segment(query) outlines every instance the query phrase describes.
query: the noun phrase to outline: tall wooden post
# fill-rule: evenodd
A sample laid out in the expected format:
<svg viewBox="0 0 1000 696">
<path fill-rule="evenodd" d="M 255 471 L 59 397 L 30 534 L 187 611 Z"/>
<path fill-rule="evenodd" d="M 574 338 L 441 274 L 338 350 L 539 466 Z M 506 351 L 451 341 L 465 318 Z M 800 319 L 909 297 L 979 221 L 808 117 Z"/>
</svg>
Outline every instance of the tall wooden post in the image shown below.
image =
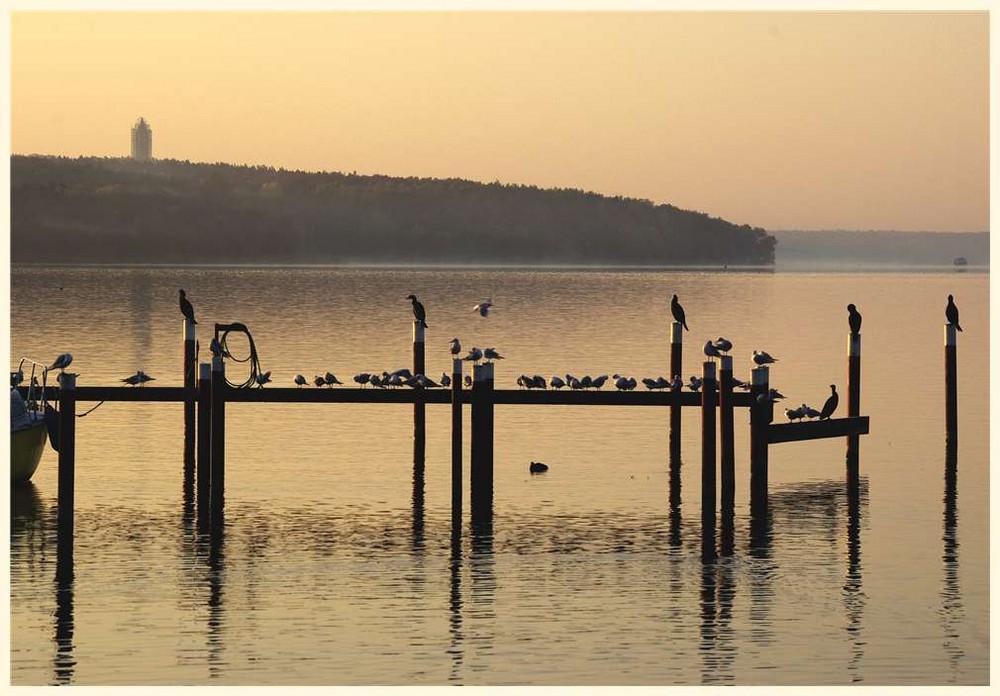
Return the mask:
<svg viewBox="0 0 1000 696">
<path fill-rule="evenodd" d="M 200 363 L 199 368 L 197 412 L 197 451 L 196 474 L 196 493 L 197 515 L 200 524 L 207 522 L 209 518 L 211 482 L 211 437 L 212 423 L 211 410 L 212 388 L 212 365 L 208 363 Z"/>
<path fill-rule="evenodd" d="M 861 338 L 860 334 L 849 334 L 848 355 L 848 394 L 847 413 L 848 417 L 860 417 L 861 362 Z M 847 476 L 849 481 L 857 481 L 859 476 L 859 451 L 860 435 L 848 435 L 847 440 Z"/>
<path fill-rule="evenodd" d="M 226 387 L 224 363 L 222 357 L 212 357 L 211 402 L 211 517 L 213 525 L 221 522 L 223 514 L 225 483 L 225 404 L 224 391 Z"/>
<path fill-rule="evenodd" d="M 418 320 L 414 320 L 413 325 L 413 374 L 426 375 L 425 368 L 425 344 L 424 325 Z M 419 398 L 414 401 L 414 428 L 415 438 L 423 438 L 425 431 L 425 403 Z"/>
<path fill-rule="evenodd" d="M 715 411 L 717 398 L 716 367 L 714 361 L 706 361 L 703 366 L 702 403 L 701 407 L 702 421 L 702 499 L 701 505 L 702 529 L 702 560 L 711 560 L 716 557 L 715 544 L 716 518 L 716 432 Z"/>
<path fill-rule="evenodd" d="M 957 366 L 957 331 L 954 325 L 946 324 L 944 332 L 945 352 L 945 378 L 946 392 L 945 396 L 946 414 L 946 445 L 953 447 L 957 445 L 958 439 Z"/>
<path fill-rule="evenodd" d="M 493 491 L 493 416 L 494 366 L 491 362 L 473 366 L 472 411 L 471 469 L 470 481 L 472 526 L 477 527 L 490 524 L 492 517 Z"/>
<path fill-rule="evenodd" d="M 453 532 L 456 526 L 460 527 L 462 514 L 463 479 L 462 468 L 463 441 L 462 436 L 462 397 L 463 361 L 459 359 L 453 359 L 453 368 L 451 378 L 452 415 L 451 452 L 452 466 L 451 471 L 452 493 L 452 514 Z"/>
<path fill-rule="evenodd" d="M 767 509 L 768 473 L 768 428 L 770 424 L 772 410 L 769 395 L 769 370 L 766 365 L 752 369 L 750 420 L 751 427 L 750 440 L 750 461 L 751 473 L 750 482 L 751 516 L 763 516 Z"/>
<path fill-rule="evenodd" d="M 62 372 L 59 381 L 59 439 L 58 462 L 58 482 L 57 543 L 59 556 L 66 554 L 65 558 L 70 560 L 71 567 L 73 552 L 75 489 L 75 431 L 76 409 L 76 373 Z"/>
<path fill-rule="evenodd" d="M 672 466 L 675 461 L 679 467 L 681 447 L 681 435 L 682 407 L 678 405 L 670 405 L 669 450 Z M 682 377 L 682 347 L 683 325 L 674 321 L 671 325 L 670 352 L 670 375 L 671 381 L 675 377 Z"/>
<path fill-rule="evenodd" d="M 194 394 L 197 387 L 196 340 L 196 325 L 191 323 L 185 318 L 183 322 L 183 386 L 187 392 L 184 402 L 184 441 L 185 481 L 193 479 L 195 438 L 196 398 Z"/>
<path fill-rule="evenodd" d="M 720 552 L 724 555 L 730 555 L 733 550 L 735 495 L 735 456 L 734 433 L 733 380 L 732 357 L 727 355 L 721 357 L 720 363 L 719 398 L 720 469 L 721 509 L 721 521 Z"/>
</svg>

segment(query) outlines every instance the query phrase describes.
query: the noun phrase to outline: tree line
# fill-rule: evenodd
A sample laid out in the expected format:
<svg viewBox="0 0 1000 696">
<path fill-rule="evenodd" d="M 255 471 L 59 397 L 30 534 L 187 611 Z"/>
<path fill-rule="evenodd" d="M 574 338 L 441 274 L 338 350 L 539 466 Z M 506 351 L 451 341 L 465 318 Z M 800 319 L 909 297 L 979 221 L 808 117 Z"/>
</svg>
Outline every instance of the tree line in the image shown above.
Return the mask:
<svg viewBox="0 0 1000 696">
<path fill-rule="evenodd" d="M 737 224 L 666 204 L 576 190 L 446 179 L 294 171 L 267 167 L 166 160 L 142 162 L 124 158 L 13 156 L 11 166 L 12 262 L 107 263 L 419 263 L 547 264 L 596 265 L 774 264 L 775 238 L 760 228 Z"/>
</svg>

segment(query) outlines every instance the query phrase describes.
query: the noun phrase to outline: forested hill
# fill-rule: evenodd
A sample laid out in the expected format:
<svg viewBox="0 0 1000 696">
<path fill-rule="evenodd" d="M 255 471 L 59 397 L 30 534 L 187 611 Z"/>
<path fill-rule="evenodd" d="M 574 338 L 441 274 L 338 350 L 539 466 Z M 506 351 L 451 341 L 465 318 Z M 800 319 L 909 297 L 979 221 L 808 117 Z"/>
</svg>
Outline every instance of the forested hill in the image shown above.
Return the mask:
<svg viewBox="0 0 1000 696">
<path fill-rule="evenodd" d="M 67 158 L 14 155 L 11 168 L 12 262 L 103 263 L 227 263 L 614 264 L 655 266 L 689 264 L 773 264 L 775 239 L 762 229 L 733 223 L 669 205 L 573 190 L 481 183 L 457 179 L 404 178 L 290 171 L 268 167 L 194 163 L 172 160 L 141 162 L 119 158 Z"/>
</svg>

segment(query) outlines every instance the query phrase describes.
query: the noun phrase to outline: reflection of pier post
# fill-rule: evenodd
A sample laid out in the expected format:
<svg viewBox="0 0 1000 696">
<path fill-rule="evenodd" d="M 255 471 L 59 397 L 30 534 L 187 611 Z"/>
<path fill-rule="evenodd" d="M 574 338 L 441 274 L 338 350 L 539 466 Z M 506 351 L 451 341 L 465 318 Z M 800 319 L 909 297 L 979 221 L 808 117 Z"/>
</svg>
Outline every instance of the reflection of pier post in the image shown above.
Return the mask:
<svg viewBox="0 0 1000 696">
<path fill-rule="evenodd" d="M 415 551 L 424 548 L 424 509 L 425 493 L 424 489 L 425 479 L 425 444 L 424 429 L 415 429 L 413 445 L 412 505 L 413 518 L 412 523 L 412 546 Z"/>
<path fill-rule="evenodd" d="M 493 430 L 494 410 L 494 365 L 490 362 L 473 367 L 472 410 L 471 472 L 470 478 L 471 512 L 473 527 L 492 527 L 493 488 L 493 446 L 494 434 Z"/>
<path fill-rule="evenodd" d="M 682 407 L 678 405 L 671 405 L 669 419 L 669 449 L 671 465 L 671 475 L 675 474 L 673 468 L 675 462 L 679 467 L 681 448 L 681 423 Z M 671 380 L 682 375 L 682 345 L 683 325 L 674 321 L 671 325 L 670 361 L 670 370 Z"/>
<path fill-rule="evenodd" d="M 56 603 L 55 620 L 55 656 L 53 662 L 54 681 L 58 684 L 68 684 L 72 682 L 76 662 L 73 656 L 74 622 L 74 564 L 72 542 L 68 543 L 68 549 L 64 550 L 63 540 L 59 539 L 55 583 L 55 599 Z"/>
<path fill-rule="evenodd" d="M 461 585 L 462 563 L 462 546 L 460 533 L 456 533 L 456 529 L 460 529 L 461 521 L 461 511 L 459 507 L 458 514 L 458 519 L 452 518 L 452 534 L 450 548 L 449 568 L 450 573 L 449 614 L 449 625 L 450 643 L 448 651 L 452 662 L 449 681 L 461 684 L 461 671 L 464 655 L 463 643 L 464 639 L 462 624 L 462 600 Z"/>
<path fill-rule="evenodd" d="M 846 628 L 852 647 L 852 656 L 847 668 L 852 675 L 852 681 L 857 682 L 861 680 L 859 672 L 865 642 L 861 635 L 863 624 L 862 616 L 865 600 L 862 584 L 860 534 L 860 519 L 861 493 L 859 480 L 849 478 L 847 489 L 847 548 L 848 568 L 843 589 L 846 618 Z"/>
<path fill-rule="evenodd" d="M 943 580 L 941 592 L 941 627 L 944 638 L 943 647 L 953 678 L 960 674 L 960 664 L 965 653 L 958 641 L 960 634 L 959 629 L 965 618 L 959 579 L 959 545 L 957 533 L 957 449 L 954 445 L 946 447 L 943 528 Z"/>
<path fill-rule="evenodd" d="M 222 635 L 224 612 L 224 575 L 225 571 L 224 554 L 224 524 L 221 520 L 218 524 L 214 524 L 209 534 L 208 572 L 207 574 L 209 593 L 207 604 L 208 608 L 208 660 L 210 677 L 215 678 L 220 676 L 223 663 L 221 653 L 225 646 Z"/>
</svg>

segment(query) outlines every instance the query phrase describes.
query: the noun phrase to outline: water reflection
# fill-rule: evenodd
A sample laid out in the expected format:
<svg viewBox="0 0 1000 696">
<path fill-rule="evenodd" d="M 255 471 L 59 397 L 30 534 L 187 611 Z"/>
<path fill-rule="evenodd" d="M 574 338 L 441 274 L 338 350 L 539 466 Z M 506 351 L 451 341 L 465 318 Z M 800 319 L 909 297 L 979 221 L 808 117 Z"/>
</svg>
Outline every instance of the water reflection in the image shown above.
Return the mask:
<svg viewBox="0 0 1000 696">
<path fill-rule="evenodd" d="M 203 563 L 202 585 L 207 588 L 207 597 L 204 602 L 208 609 L 206 647 L 209 677 L 213 679 L 221 677 L 225 663 L 223 656 L 225 645 L 224 631 L 225 627 L 225 580 L 226 576 L 225 555 L 225 524 L 221 521 L 212 525 L 209 534 L 198 535 L 197 553 L 199 562 Z"/>
<path fill-rule="evenodd" d="M 732 628 L 733 608 L 736 592 L 733 561 L 723 559 L 715 562 L 702 564 L 700 594 L 699 654 L 701 658 L 701 684 L 731 684 L 735 681 L 734 662 L 737 655 L 737 649 Z"/>
<path fill-rule="evenodd" d="M 861 488 L 852 476 L 848 482 L 846 489 L 848 511 L 847 536 L 847 551 L 848 566 L 843 591 L 843 599 L 846 617 L 846 629 L 850 645 L 850 658 L 847 669 L 853 683 L 862 682 L 861 662 L 864 655 L 865 642 L 862 635 L 863 623 L 863 614 L 867 598 L 862 587 L 860 532 Z"/>
<path fill-rule="evenodd" d="M 475 656 L 484 656 L 483 664 L 473 665 L 474 670 L 488 669 L 487 665 L 491 662 L 494 648 L 496 614 L 495 609 L 495 601 L 497 585 L 495 570 L 494 539 L 492 529 L 492 509 L 487 516 L 483 510 L 479 519 L 473 522 L 471 529 L 471 547 L 468 559 L 470 574 L 471 594 L 469 603 L 468 622 L 468 642 L 476 647 Z"/>
<path fill-rule="evenodd" d="M 949 446 L 946 451 L 944 508 L 943 523 L 943 580 L 941 592 L 941 607 L 939 611 L 943 636 L 943 648 L 950 668 L 949 683 L 955 683 L 961 676 L 961 664 L 965 656 L 959 644 L 960 636 L 960 628 L 965 619 L 965 610 L 959 582 L 959 545 L 957 533 L 957 454 L 955 446 Z"/>
<path fill-rule="evenodd" d="M 680 548 L 682 541 L 681 493 L 681 460 L 679 455 L 671 453 L 670 459 L 669 480 L 669 545 L 673 548 Z"/>
<path fill-rule="evenodd" d="M 417 553 L 425 548 L 425 527 L 424 516 L 425 494 L 425 432 L 422 423 L 419 427 L 415 425 L 413 447 L 412 496 L 412 550 Z"/>
<path fill-rule="evenodd" d="M 53 662 L 54 679 L 56 684 L 68 684 L 72 682 L 76 663 L 74 651 L 74 562 L 71 543 L 64 549 L 65 536 L 58 540 L 59 547 L 57 557 L 55 588 L 56 609 L 55 614 L 55 656 Z"/>
<path fill-rule="evenodd" d="M 464 631 L 463 633 L 461 578 L 463 566 L 461 532 L 461 511 L 458 509 L 457 520 L 453 509 L 452 529 L 449 562 L 449 585 L 450 589 L 449 598 L 449 646 L 446 652 L 452 660 L 449 673 L 449 681 L 453 683 L 461 683 L 464 657 Z"/>
</svg>

